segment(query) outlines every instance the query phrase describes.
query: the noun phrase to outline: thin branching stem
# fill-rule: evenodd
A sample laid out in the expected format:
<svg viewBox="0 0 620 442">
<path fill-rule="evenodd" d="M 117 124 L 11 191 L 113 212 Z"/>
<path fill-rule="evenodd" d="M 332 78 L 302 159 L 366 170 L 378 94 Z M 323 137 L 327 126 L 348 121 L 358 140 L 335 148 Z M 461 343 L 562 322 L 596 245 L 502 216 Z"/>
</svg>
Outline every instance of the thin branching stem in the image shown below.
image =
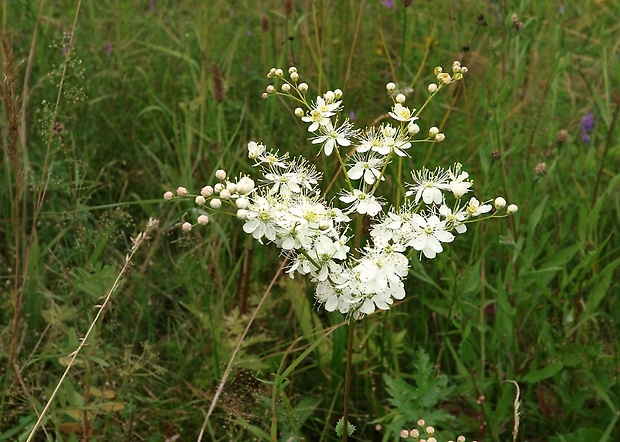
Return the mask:
<svg viewBox="0 0 620 442">
<path fill-rule="evenodd" d="M 33 427 L 26 441 L 31 442 L 44 417 L 50 408 L 53 401 L 79 354 L 88 343 L 89 338 L 92 332 L 109 305 L 112 296 L 117 290 L 124 275 L 127 271 L 135 254 L 140 247 L 149 237 L 158 224 L 157 220 L 150 219 L 147 224 L 145 231 L 139 234 L 137 238 L 135 239 L 130 253 L 126 256 L 124 264 L 121 270 L 117 276 L 112 286 L 105 295 L 102 303 L 96 306 L 98 310 L 96 315 L 83 338 L 81 337 L 79 346 L 69 355 L 70 359 L 64 372 L 53 391 Z"/>
</svg>

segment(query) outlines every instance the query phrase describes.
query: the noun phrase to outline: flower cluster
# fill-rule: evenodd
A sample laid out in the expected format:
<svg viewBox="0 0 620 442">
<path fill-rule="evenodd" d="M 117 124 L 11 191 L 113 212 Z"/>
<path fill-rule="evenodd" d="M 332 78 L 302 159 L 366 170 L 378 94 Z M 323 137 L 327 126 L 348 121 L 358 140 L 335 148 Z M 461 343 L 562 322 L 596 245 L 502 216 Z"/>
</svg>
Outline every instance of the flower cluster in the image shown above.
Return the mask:
<svg viewBox="0 0 620 442">
<path fill-rule="evenodd" d="M 404 439 L 412 439 L 419 442 L 438 442 L 438 441 L 434 427 L 426 425 L 426 422 L 421 418 L 417 423 L 418 428 L 414 428 L 410 430 L 403 429 L 400 433 L 400 437 Z M 456 440 L 458 442 L 465 442 L 466 440 L 465 436 L 459 435 Z M 449 440 L 446 442 L 453 442 L 455 441 Z"/>
<path fill-rule="evenodd" d="M 204 187 L 194 200 L 200 208 L 218 210 L 226 202 L 236 209 L 237 217 L 244 222 L 243 230 L 261 243 L 273 243 L 288 254 L 290 262 L 287 272 L 291 278 L 297 274 L 309 276 L 315 284 L 315 299 L 329 311 L 336 311 L 359 318 L 378 309 L 387 310 L 392 303 L 405 297 L 404 281 L 409 271 L 411 257 L 417 255 L 431 259 L 443 251 L 445 245 L 467 231 L 466 224 L 485 218 L 506 216 L 518 210 L 500 197 L 482 202 L 473 196 L 465 198 L 472 190 L 473 182 L 458 162 L 449 168 L 422 169 L 411 173 L 412 182 L 407 184 L 406 201 L 398 207 L 387 207 L 387 202 L 377 192 L 389 165 L 396 157 L 410 157 L 409 152 L 415 142 L 441 143 L 446 137 L 435 127 L 430 127 L 425 138 L 415 138 L 421 131 L 418 121 L 420 111 L 406 105 L 406 96 L 395 93 L 395 83 L 387 83 L 386 89 L 394 103 L 388 113 L 392 120 L 360 131 L 347 118 L 340 122 L 338 117 L 343 108 L 341 90 L 328 91 L 311 102 L 307 99 L 308 85 L 299 81 L 298 69 L 291 67 L 287 77 L 281 69 L 272 68 L 267 77 L 282 81 L 279 91 L 271 84 L 262 96 L 283 95 L 300 103 L 294 114 L 308 125 L 312 145 L 320 145 L 317 151 L 327 156 L 336 155 L 347 186 L 338 192 L 338 198 L 328 200 L 323 197 L 320 186 L 322 175 L 307 159 L 281 154 L 256 141 L 248 142 L 248 157 L 253 160 L 261 175 L 258 186 L 247 175 L 231 182 L 223 170 L 216 171 L 217 185 Z M 461 79 L 468 69 L 454 61 L 451 75 L 435 68 L 437 83 L 428 85 L 429 96 L 422 109 L 441 88 Z M 354 250 L 349 244 L 354 235 L 348 230 L 352 217 L 370 217 L 369 238 L 365 246 Z M 176 190 L 176 197 L 188 197 L 188 191 L 182 187 Z M 200 214 L 197 224 L 208 224 L 208 214 Z M 184 231 L 192 230 L 193 225 L 187 222 L 182 225 Z M 163 196 L 169 201 L 175 197 L 171 191 Z"/>
</svg>

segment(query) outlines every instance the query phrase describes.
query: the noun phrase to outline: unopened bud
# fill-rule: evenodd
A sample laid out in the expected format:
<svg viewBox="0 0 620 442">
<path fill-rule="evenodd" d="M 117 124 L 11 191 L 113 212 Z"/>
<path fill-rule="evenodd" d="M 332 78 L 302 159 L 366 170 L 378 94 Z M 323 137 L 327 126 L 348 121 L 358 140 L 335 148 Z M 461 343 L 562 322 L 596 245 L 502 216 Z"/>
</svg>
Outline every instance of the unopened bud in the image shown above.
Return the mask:
<svg viewBox="0 0 620 442">
<path fill-rule="evenodd" d="M 210 206 L 211 208 L 216 210 L 221 208 L 222 204 L 221 200 L 217 198 L 215 198 L 210 201 Z"/>
</svg>

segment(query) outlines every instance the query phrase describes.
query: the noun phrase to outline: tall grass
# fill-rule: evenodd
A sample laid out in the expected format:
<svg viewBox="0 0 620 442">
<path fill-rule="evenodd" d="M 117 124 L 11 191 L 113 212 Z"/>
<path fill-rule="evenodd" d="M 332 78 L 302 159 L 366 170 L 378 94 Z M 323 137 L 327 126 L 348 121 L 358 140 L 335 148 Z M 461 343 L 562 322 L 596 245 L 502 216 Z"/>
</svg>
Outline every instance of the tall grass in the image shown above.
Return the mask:
<svg viewBox="0 0 620 442">
<path fill-rule="evenodd" d="M 244 148 L 249 139 L 308 155 L 305 128 L 294 124 L 287 103 L 260 99 L 270 67 L 298 65 L 313 90 L 344 89 L 347 109 L 361 126 L 377 122 L 390 106 L 383 87 L 390 80 L 409 92 L 408 103 L 423 103 L 433 67 L 459 59 L 471 70 L 462 87 L 425 110 L 425 123 L 440 122 L 448 140 L 432 148 L 419 149 L 395 167 L 388 181 L 397 196 L 410 169 L 461 162 L 473 174 L 480 195 L 499 194 L 520 205 L 516 217 L 471 228 L 473 234 L 433 262 L 415 262 L 404 302 L 386 312 L 369 316 L 355 327 L 349 418 L 360 440 L 392 440 L 422 417 L 448 435 L 466 434 L 469 439 L 495 441 L 512 439 L 516 380 L 521 391 L 520 441 L 612 441 L 618 439 L 619 264 L 617 221 L 620 217 L 618 148 L 619 7 L 613 2 L 559 4 L 555 1 L 485 2 L 429 2 L 337 1 L 136 1 L 84 2 L 78 16 L 75 2 L 5 2 L 1 115 L 4 192 L 0 193 L 1 367 L 0 440 L 25 440 L 94 317 L 99 298 L 111 287 L 134 235 L 150 216 L 161 219 L 162 230 L 153 234 L 151 248 L 140 250 L 120 292 L 82 350 L 46 414 L 39 440 L 195 440 L 231 359 L 231 372 L 205 429 L 204 440 L 338 440 L 333 429 L 342 414 L 347 334 L 340 318 L 315 310 L 308 282 L 279 277 L 258 310 L 257 305 L 283 259 L 274 251 L 247 240 L 235 219 L 215 216 L 209 226 L 186 235 L 179 231 L 188 207 L 164 205 L 162 191 L 181 185 L 197 189 L 219 168 L 251 172 Z M 581 119 L 590 111 L 596 121 L 588 144 L 582 140 Z M 395 395 L 394 382 L 406 382 L 410 396 Z M 332 170 L 335 166 L 317 157 L 321 169 Z M 415 422 L 411 403 L 421 408 Z M 437 395 L 425 386 L 443 386 Z"/>
</svg>

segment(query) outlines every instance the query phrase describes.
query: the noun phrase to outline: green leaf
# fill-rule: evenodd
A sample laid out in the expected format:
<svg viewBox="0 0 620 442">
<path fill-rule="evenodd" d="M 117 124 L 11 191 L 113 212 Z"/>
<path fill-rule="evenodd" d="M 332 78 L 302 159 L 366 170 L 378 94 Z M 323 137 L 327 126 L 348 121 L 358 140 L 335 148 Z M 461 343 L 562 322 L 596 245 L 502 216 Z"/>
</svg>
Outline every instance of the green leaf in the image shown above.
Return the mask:
<svg viewBox="0 0 620 442">
<path fill-rule="evenodd" d="M 535 383 L 541 380 L 549 378 L 553 376 L 565 367 L 562 363 L 556 363 L 554 364 L 550 364 L 543 368 L 532 371 L 523 377 L 522 380 L 524 382 Z"/>
</svg>

